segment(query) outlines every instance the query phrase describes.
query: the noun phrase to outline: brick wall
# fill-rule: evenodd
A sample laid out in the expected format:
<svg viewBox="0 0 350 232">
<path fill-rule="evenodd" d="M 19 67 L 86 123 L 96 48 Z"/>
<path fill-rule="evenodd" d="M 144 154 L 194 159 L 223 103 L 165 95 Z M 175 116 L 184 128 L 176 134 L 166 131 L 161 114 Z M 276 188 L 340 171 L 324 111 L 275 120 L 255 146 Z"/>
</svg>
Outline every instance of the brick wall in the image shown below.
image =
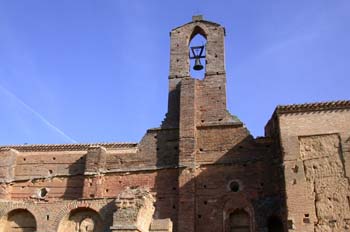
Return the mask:
<svg viewBox="0 0 350 232">
<path fill-rule="evenodd" d="M 311 112 L 281 114 L 278 118 L 278 122 L 280 126 L 281 145 L 283 153 L 284 170 L 288 211 L 288 218 L 291 231 L 347 231 L 349 227 L 349 185 L 348 187 L 349 160 L 346 142 L 350 136 L 350 110 L 323 110 Z"/>
</svg>

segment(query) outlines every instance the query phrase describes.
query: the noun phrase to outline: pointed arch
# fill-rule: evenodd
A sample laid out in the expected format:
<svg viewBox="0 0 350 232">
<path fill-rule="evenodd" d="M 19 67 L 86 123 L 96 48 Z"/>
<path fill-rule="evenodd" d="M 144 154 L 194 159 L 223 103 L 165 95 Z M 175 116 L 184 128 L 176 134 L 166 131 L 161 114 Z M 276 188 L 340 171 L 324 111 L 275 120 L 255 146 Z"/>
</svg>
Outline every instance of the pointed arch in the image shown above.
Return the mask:
<svg viewBox="0 0 350 232">
<path fill-rule="evenodd" d="M 190 59 L 189 64 L 190 65 L 189 70 L 190 76 L 193 78 L 200 79 L 200 80 L 204 79 L 206 71 L 206 66 L 207 62 L 206 55 L 207 34 L 203 28 L 197 25 L 192 29 L 192 32 L 189 37 L 189 39 L 188 46 Z M 202 57 L 194 59 L 195 55 L 199 55 Z"/>
<path fill-rule="evenodd" d="M 189 44 L 193 38 L 197 35 L 198 35 L 198 34 L 202 36 L 207 40 L 207 34 L 203 28 L 197 25 L 193 28 L 193 29 L 191 34 L 189 38 Z"/>
</svg>

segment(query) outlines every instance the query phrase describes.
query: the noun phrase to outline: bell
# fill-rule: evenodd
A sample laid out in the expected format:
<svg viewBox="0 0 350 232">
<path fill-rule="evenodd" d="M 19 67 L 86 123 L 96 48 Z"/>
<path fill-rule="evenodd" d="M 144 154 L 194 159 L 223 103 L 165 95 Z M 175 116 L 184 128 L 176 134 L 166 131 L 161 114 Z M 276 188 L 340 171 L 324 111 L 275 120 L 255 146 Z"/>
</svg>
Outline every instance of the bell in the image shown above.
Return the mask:
<svg viewBox="0 0 350 232">
<path fill-rule="evenodd" d="M 201 63 L 199 58 L 196 58 L 195 61 L 195 63 L 193 67 L 194 70 L 198 71 L 203 69 L 203 65 Z"/>
</svg>

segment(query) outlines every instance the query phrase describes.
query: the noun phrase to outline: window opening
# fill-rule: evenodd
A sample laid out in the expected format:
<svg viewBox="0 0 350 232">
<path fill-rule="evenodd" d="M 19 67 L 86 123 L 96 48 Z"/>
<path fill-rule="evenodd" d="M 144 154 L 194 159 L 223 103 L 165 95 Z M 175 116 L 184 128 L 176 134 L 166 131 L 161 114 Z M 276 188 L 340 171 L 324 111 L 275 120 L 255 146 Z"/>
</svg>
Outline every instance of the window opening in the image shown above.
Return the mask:
<svg viewBox="0 0 350 232">
<path fill-rule="evenodd" d="M 238 182 L 236 181 L 232 181 L 229 183 L 229 187 L 230 191 L 234 192 L 238 192 L 240 190 L 240 186 Z"/>
</svg>

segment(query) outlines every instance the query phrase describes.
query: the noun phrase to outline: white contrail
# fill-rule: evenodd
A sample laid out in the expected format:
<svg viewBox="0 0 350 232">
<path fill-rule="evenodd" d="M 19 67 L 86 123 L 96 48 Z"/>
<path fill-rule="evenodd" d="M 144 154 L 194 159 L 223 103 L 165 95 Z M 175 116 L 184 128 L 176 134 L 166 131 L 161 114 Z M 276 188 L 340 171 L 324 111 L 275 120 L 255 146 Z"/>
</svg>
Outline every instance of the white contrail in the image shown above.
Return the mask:
<svg viewBox="0 0 350 232">
<path fill-rule="evenodd" d="M 69 141 L 73 143 L 77 143 L 77 141 L 76 141 L 67 135 L 62 131 L 51 123 L 40 114 L 31 107 L 24 102 L 13 93 L 2 86 L 0 84 L 0 90 L 1 90 L 6 94 L 13 98 L 21 105 L 26 109 L 29 111 L 42 121 L 43 123 L 56 132 Z"/>
</svg>

